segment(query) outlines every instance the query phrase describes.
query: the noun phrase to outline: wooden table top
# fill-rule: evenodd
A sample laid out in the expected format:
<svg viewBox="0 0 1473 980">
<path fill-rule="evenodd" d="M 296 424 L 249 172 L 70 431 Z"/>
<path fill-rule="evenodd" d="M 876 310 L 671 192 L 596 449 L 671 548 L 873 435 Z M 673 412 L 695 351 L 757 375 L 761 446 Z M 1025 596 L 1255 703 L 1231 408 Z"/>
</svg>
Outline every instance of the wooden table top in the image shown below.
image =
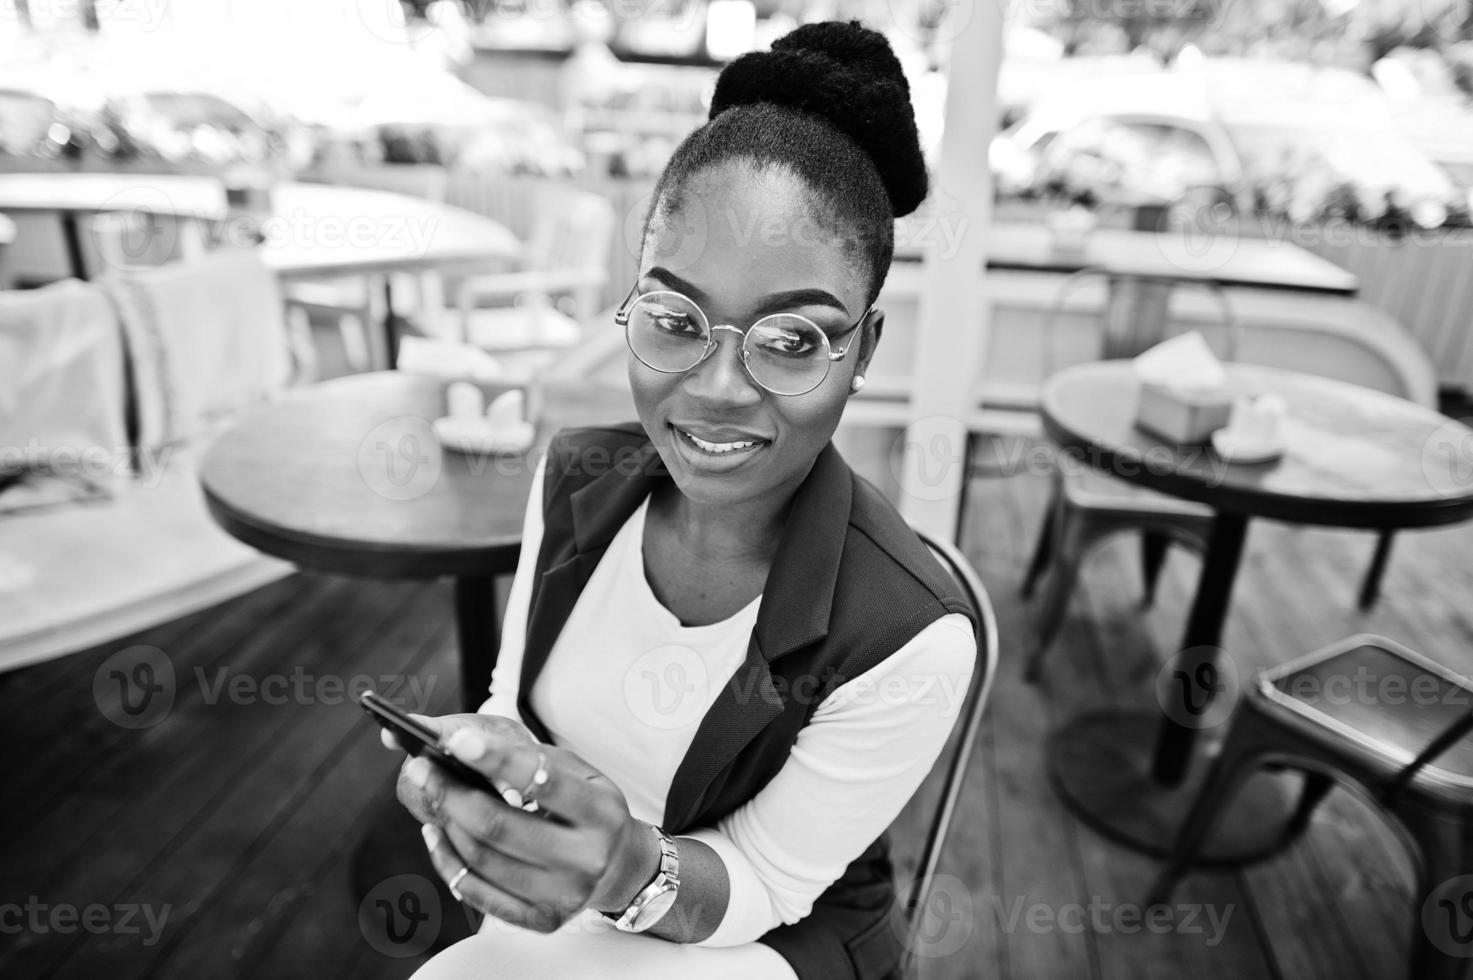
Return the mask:
<svg viewBox="0 0 1473 980">
<path fill-rule="evenodd" d="M 1061 252 L 1054 248 L 1051 231 L 1042 224 L 998 223 L 987 228 L 987 268 L 1001 270 L 1070 273 L 1091 267 L 1122 275 L 1189 282 L 1214 282 L 1222 285 L 1287 290 L 1353 296 L 1358 288 L 1358 278 L 1335 264 L 1289 242 L 1247 237 L 1194 239 L 1185 235 L 1096 228 L 1080 252 Z M 897 244 L 896 260 L 917 262 L 923 255 L 920 247 Z M 919 241 L 940 240 L 940 231 L 929 237 L 920 229 L 915 236 Z"/>
<path fill-rule="evenodd" d="M 227 214 L 225 188 L 221 180 L 200 174 L 72 173 L 0 173 L 0 210 L 93 213 L 138 209 L 154 213 L 196 217 L 219 218 Z"/>
<path fill-rule="evenodd" d="M 1416 403 L 1354 385 L 1296 372 L 1244 365 L 1226 365 L 1230 386 L 1236 394 L 1277 394 L 1286 402 L 1285 453 L 1276 462 L 1229 465 L 1209 447 L 1174 447 L 1134 426 L 1140 384 L 1129 361 L 1106 361 L 1070 367 L 1047 380 L 1042 388 L 1041 411 L 1046 432 L 1076 458 L 1065 465 L 1093 465 L 1112 475 L 1219 509 L 1303 524 L 1369 528 L 1419 527 L 1453 523 L 1473 517 L 1473 429 Z"/>
<path fill-rule="evenodd" d="M 504 456 L 467 455 L 441 448 L 430 422 L 446 413 L 445 380 L 395 371 L 384 371 L 336 379 L 293 392 L 282 400 L 250 409 L 209 447 L 201 464 L 200 479 L 211 514 L 232 535 L 260 550 L 316 570 L 393 578 L 483 575 L 511 571 L 515 567 L 531 479 L 548 439 L 557 429 L 571 425 L 636 418 L 629 390 L 557 384 L 546 388 L 537 444 L 529 453 Z"/>
<path fill-rule="evenodd" d="M 392 192 L 324 184 L 284 182 L 271 187 L 272 214 L 260 222 L 263 261 L 284 278 L 410 270 L 417 268 L 481 268 L 518 257 L 523 249 L 514 235 L 502 224 L 468 210 Z M 0 211 L 36 211 L 85 214 L 133 210 L 217 222 L 229 215 L 224 184 L 218 179 L 203 176 L 76 173 L 72 174 L 0 174 Z"/>
<path fill-rule="evenodd" d="M 261 249 L 266 264 L 284 278 L 395 271 L 421 268 L 480 270 L 519 257 L 523 246 L 504 225 L 468 210 L 386 191 L 302 183 L 284 183 L 272 189 L 272 217 L 263 227 L 266 237 Z"/>
</svg>

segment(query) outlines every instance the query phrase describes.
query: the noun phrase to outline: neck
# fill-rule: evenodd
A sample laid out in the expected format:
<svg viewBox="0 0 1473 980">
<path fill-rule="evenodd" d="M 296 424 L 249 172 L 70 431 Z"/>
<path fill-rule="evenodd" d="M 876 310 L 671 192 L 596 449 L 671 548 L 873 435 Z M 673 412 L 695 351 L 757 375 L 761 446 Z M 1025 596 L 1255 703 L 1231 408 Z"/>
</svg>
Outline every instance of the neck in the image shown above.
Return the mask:
<svg viewBox="0 0 1473 980">
<path fill-rule="evenodd" d="M 775 553 L 782 536 L 792 501 L 792 493 L 780 501 L 767 497 L 735 503 L 717 503 L 693 500 L 683 494 L 672 482 L 651 500 L 651 509 L 657 511 L 669 530 L 684 549 L 691 553 L 726 562 L 769 562 Z"/>
</svg>

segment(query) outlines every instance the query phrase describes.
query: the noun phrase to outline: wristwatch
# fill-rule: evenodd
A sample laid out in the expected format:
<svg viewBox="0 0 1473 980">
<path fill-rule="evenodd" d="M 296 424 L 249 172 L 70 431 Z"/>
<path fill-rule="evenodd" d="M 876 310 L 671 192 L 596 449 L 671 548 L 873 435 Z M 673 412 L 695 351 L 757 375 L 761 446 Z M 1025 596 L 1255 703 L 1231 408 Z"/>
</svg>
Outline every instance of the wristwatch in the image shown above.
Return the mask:
<svg viewBox="0 0 1473 980">
<path fill-rule="evenodd" d="M 614 919 L 614 926 L 622 931 L 637 933 L 648 930 L 664 917 L 676 901 L 679 884 L 679 861 L 675 840 L 657 826 L 650 825 L 659 840 L 661 854 L 659 868 L 653 880 L 639 892 L 621 914 L 604 912 L 605 917 Z"/>
</svg>

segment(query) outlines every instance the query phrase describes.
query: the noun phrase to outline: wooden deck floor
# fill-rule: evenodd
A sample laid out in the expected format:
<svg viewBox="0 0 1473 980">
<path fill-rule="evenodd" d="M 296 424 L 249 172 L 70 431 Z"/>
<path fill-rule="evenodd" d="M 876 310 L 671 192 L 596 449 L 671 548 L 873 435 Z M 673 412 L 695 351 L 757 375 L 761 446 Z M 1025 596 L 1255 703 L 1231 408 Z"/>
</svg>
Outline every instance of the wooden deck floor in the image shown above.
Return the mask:
<svg viewBox="0 0 1473 980">
<path fill-rule="evenodd" d="M 381 687 L 418 683 L 427 711 L 453 710 L 455 673 L 449 585 L 390 583 L 302 574 L 220 607 L 81 654 L 0 676 L 0 765 L 6 784 L 0 815 L 0 930 L 0 977 L 404 978 L 426 957 L 402 954 L 466 934 L 464 917 L 421 879 L 417 851 L 398 854 L 384 841 L 417 838 L 391 800 L 393 760 L 343 690 L 363 681 Z M 1113 542 L 1091 557 L 1042 687 L 1028 687 L 1019 673 L 1032 622 L 1016 591 L 1047 486 L 1040 475 L 977 478 L 964 543 L 998 606 L 1004 646 L 1000 676 L 943 872 L 946 924 L 922 970 L 927 977 L 1086 978 L 1399 978 L 1412 923 L 1410 864 L 1373 812 L 1337 790 L 1303 840 L 1272 861 L 1239 872 L 1191 875 L 1179 889 L 1171 930 L 1155 934 L 1130 918 L 1157 865 L 1100 839 L 1062 808 L 1044 776 L 1043 749 L 1048 732 L 1079 711 L 1146 701 L 1159 662 L 1174 650 L 1198 564 L 1191 555 L 1173 554 L 1154 610 L 1139 610 L 1139 570 L 1129 542 Z M 1473 527 L 1401 535 L 1378 610 L 1364 617 L 1352 610 L 1355 587 L 1374 543 L 1369 535 L 1256 524 L 1252 530 L 1225 644 L 1246 668 L 1283 659 L 1360 629 L 1386 632 L 1465 671 L 1473 667 Z M 929 783 L 901 820 L 913 827 L 936 785 Z M 118 701 L 126 679 L 135 698 Z"/>
</svg>

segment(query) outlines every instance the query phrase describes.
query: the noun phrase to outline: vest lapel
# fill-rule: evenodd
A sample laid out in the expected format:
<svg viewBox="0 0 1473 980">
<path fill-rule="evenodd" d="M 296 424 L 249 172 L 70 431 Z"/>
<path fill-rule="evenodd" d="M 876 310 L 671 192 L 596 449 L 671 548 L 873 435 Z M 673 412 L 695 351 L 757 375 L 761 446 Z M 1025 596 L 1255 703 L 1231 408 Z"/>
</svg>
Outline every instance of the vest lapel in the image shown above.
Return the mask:
<svg viewBox="0 0 1473 980">
<path fill-rule="evenodd" d="M 518 703 L 523 720 L 539 739 L 547 742 L 551 736 L 530 704 L 530 692 L 577 600 L 619 528 L 659 481 L 668 477 L 652 444 L 646 442 L 635 455 L 608 467 L 607 471 L 572 494 L 569 503 L 574 542 L 570 553 L 539 556 L 539 563 L 548 563 L 534 592 L 522 662 Z M 560 536 L 549 525 L 544 542 L 557 540 Z M 560 519 L 561 514 L 544 514 L 548 521 Z"/>
<path fill-rule="evenodd" d="M 664 825 L 668 832 L 681 833 L 697 823 L 711 783 L 783 709 L 785 702 L 774 686 L 771 663 L 786 654 L 823 639 L 828 633 L 835 588 L 852 501 L 852 474 L 831 443 L 820 454 L 797 494 L 764 588 L 763 599 L 745 661 L 714 700 L 676 772 L 666 802 Z M 770 760 L 775 770 L 784 760 Z M 768 602 L 768 597 L 783 597 L 783 601 Z"/>
<path fill-rule="evenodd" d="M 759 733 L 783 712 L 785 702 L 774 684 L 771 664 L 786 654 L 824 639 L 828 634 L 838 570 L 851 513 L 853 474 L 831 443 L 822 450 L 797 493 L 768 578 L 746 658 L 708 710 L 676 772 L 667 799 L 664 826 L 678 833 L 699 822 L 712 781 L 732 764 Z M 543 571 L 534 590 L 521 671 L 519 709 L 532 732 L 545 741 L 551 737 L 531 707 L 529 694 L 586 583 L 620 527 L 661 480 L 669 478 L 653 446 L 646 440 L 634 455 L 571 493 L 567 511 L 546 512 L 545 548 L 555 540 L 567 541 L 570 522 L 572 544 L 538 556 Z M 762 760 L 775 771 L 784 760 Z M 786 600 L 768 603 L 769 596 Z"/>
</svg>

